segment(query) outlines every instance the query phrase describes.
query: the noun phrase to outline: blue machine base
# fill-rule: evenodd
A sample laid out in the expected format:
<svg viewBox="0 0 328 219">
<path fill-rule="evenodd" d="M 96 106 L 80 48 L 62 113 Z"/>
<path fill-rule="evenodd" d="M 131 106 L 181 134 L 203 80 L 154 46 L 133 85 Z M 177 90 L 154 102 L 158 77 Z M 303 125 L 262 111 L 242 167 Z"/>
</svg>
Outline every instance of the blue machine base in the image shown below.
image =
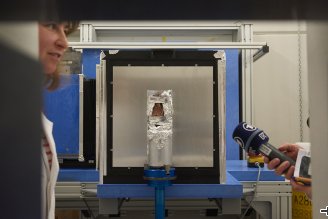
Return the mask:
<svg viewBox="0 0 328 219">
<path fill-rule="evenodd" d="M 165 196 L 168 198 L 238 198 L 242 197 L 242 186 L 241 181 L 256 181 L 258 170 L 257 168 L 251 168 L 247 167 L 247 161 L 243 160 L 227 160 L 226 164 L 227 172 L 227 179 L 225 184 L 175 184 L 165 189 Z M 136 198 L 154 198 L 154 189 L 148 186 L 145 180 L 145 184 L 101 184 L 97 186 L 97 196 L 100 198 L 121 198 L 125 197 Z M 58 181 L 67 181 L 90 182 L 99 182 L 99 175 L 96 170 L 78 169 L 61 169 L 59 174 Z M 284 181 L 284 178 L 276 175 L 274 171 L 267 169 L 266 164 L 265 167 L 261 169 L 261 174 L 260 181 Z"/>
<path fill-rule="evenodd" d="M 165 189 L 165 197 L 170 198 L 230 198 L 238 198 L 242 197 L 242 192 L 243 188 L 241 183 L 239 182 L 227 172 L 227 182 L 224 184 L 174 184 L 170 186 Z M 124 197 L 137 198 L 150 198 L 154 197 L 154 190 L 146 184 L 102 184 L 97 186 L 97 194 L 98 198 L 120 198 Z"/>
</svg>

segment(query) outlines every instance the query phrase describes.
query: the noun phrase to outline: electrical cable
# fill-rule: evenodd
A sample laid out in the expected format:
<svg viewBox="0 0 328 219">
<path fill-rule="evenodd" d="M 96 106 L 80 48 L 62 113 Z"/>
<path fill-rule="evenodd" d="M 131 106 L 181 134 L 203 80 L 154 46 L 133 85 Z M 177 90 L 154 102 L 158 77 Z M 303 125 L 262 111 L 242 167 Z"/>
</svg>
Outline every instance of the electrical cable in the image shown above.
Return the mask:
<svg viewBox="0 0 328 219">
<path fill-rule="evenodd" d="M 118 199 L 118 210 L 120 213 L 120 210 L 124 202 L 125 201 L 129 201 L 129 198 L 121 198 L 123 199 Z"/>
<path fill-rule="evenodd" d="M 261 168 L 259 163 L 257 161 L 255 164 L 258 168 L 258 174 L 256 184 L 255 182 L 254 194 L 250 202 L 249 203 L 249 204 L 244 213 L 240 219 L 244 219 L 244 218 L 248 211 L 251 206 L 252 203 L 257 194 L 257 188 L 260 177 L 261 172 Z"/>
<path fill-rule="evenodd" d="M 92 218 L 93 219 L 95 219 L 95 217 L 90 207 L 87 202 L 83 197 L 82 199 L 84 202 Z"/>
</svg>

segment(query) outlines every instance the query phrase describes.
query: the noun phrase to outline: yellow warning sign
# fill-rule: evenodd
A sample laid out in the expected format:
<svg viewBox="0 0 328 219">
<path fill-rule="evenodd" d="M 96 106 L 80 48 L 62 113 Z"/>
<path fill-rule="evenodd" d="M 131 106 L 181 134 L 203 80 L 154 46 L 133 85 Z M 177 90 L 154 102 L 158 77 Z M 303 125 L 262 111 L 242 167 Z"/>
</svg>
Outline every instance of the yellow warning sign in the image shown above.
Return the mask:
<svg viewBox="0 0 328 219">
<path fill-rule="evenodd" d="M 305 193 L 293 190 L 292 193 L 292 218 L 295 219 L 312 219 L 312 204 L 311 200 L 307 197 Z"/>
</svg>

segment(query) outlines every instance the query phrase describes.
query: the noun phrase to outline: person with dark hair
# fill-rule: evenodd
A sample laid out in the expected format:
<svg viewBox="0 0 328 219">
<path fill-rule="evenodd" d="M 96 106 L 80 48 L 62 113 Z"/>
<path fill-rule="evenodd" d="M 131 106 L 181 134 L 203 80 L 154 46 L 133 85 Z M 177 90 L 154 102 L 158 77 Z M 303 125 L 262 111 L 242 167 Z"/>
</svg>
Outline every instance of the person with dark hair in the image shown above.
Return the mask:
<svg viewBox="0 0 328 219">
<path fill-rule="evenodd" d="M 78 26 L 78 22 L 65 22 L 61 23 L 51 22 L 44 22 L 39 24 L 39 58 L 43 66 L 44 72 L 46 75 L 46 82 L 48 90 L 53 90 L 57 88 L 59 84 L 59 75 L 58 64 L 60 60 L 68 46 L 66 36 L 73 32 Z"/>
<path fill-rule="evenodd" d="M 59 74 L 58 65 L 65 51 L 68 47 L 67 35 L 77 28 L 77 23 L 71 22 L 44 22 L 39 24 L 39 59 L 42 65 L 46 77 L 45 84 L 48 90 L 53 90 L 57 88 L 59 84 Z M 59 170 L 59 166 L 57 156 L 54 139 L 52 133 L 53 123 L 48 120 L 42 112 L 42 121 L 43 133 L 41 143 L 42 147 L 41 151 L 42 151 L 41 185 L 42 203 L 41 209 L 42 213 L 42 218 L 47 219 L 55 219 L 55 187 Z"/>
</svg>

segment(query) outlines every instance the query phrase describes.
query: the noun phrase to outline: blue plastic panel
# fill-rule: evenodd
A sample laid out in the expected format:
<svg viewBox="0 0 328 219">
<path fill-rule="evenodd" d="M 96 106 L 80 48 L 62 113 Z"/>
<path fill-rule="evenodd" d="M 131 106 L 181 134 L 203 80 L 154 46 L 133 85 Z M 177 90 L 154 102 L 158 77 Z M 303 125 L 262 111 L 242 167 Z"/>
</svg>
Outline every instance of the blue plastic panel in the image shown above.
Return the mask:
<svg viewBox="0 0 328 219">
<path fill-rule="evenodd" d="M 50 92 L 46 90 L 44 92 L 44 112 L 48 119 L 53 122 L 53 134 L 56 145 L 58 155 L 78 155 L 79 151 L 79 76 L 75 74 L 71 75 L 61 75 L 61 85 L 57 90 Z"/>
<path fill-rule="evenodd" d="M 245 160 L 228 160 L 226 164 L 227 170 L 231 175 L 239 181 L 256 181 L 258 176 L 258 168 L 251 168 L 247 167 L 247 161 Z M 267 169 L 267 168 L 266 164 L 261 170 L 260 177 L 260 181 L 284 181 L 285 179 L 284 177 L 276 175 L 274 171 Z"/>
<path fill-rule="evenodd" d="M 84 76 L 89 79 L 95 79 L 96 77 L 96 64 L 99 64 L 100 62 L 100 56 L 101 50 L 99 49 L 84 49 L 82 54 L 82 58 L 83 72 Z"/>
<path fill-rule="evenodd" d="M 61 169 L 58 176 L 58 181 L 63 182 L 98 182 L 99 180 L 99 173 L 97 170 L 93 169 Z"/>
<path fill-rule="evenodd" d="M 238 59 L 239 53 L 237 49 L 230 50 L 225 50 L 226 54 L 226 160 L 239 160 L 239 145 L 233 140 L 232 135 L 234 129 L 239 123 L 239 72 L 239 57 Z"/>
</svg>

